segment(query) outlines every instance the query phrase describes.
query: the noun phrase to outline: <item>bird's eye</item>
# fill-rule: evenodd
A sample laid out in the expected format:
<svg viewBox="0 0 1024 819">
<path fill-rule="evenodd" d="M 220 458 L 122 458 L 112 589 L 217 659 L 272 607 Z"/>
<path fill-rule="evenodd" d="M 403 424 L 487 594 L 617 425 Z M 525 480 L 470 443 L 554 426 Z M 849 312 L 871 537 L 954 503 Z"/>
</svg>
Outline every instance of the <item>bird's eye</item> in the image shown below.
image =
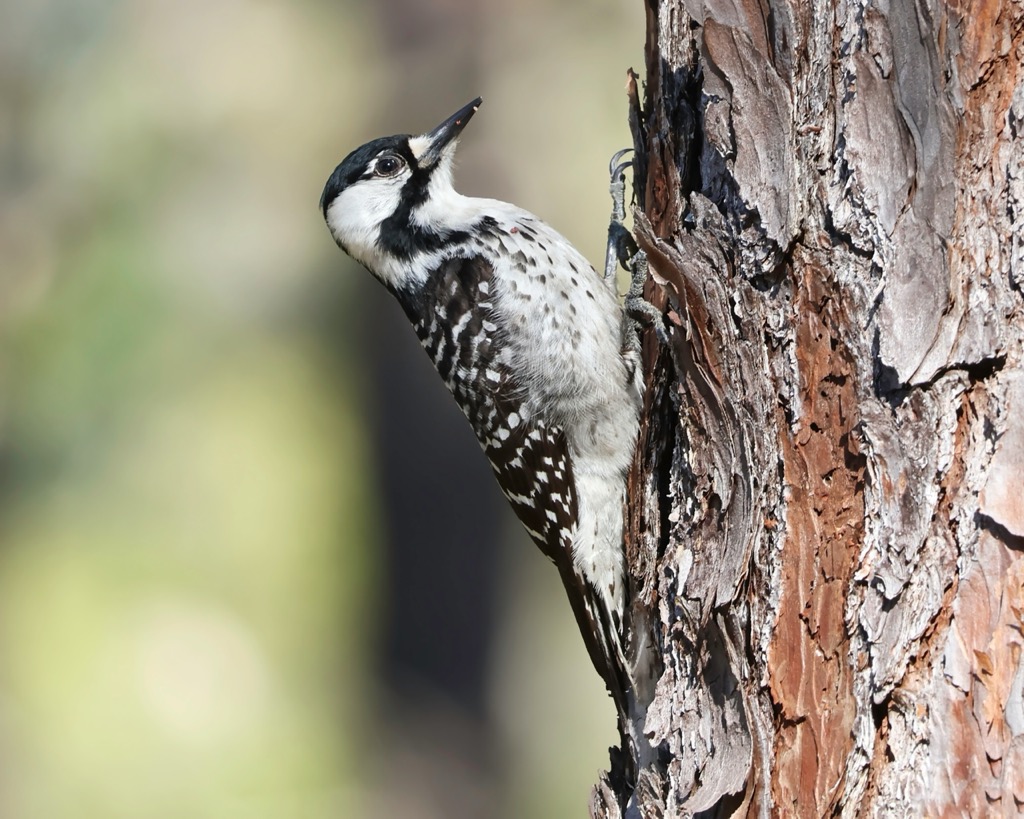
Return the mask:
<svg viewBox="0 0 1024 819">
<path fill-rule="evenodd" d="M 375 172 L 378 176 L 389 177 L 396 175 L 402 168 L 404 164 L 402 159 L 394 155 L 387 155 L 378 159 L 375 165 Z"/>
</svg>

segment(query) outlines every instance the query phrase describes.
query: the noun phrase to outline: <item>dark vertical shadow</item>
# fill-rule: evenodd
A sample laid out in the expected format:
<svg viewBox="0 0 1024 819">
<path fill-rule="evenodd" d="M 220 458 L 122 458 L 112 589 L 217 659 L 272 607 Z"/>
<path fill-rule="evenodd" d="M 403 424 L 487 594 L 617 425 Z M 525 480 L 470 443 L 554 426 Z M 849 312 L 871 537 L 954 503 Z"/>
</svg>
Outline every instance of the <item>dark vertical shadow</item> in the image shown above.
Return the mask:
<svg viewBox="0 0 1024 819">
<path fill-rule="evenodd" d="M 382 671 L 387 684 L 400 696 L 415 696 L 415 687 L 425 686 L 481 721 L 485 719 L 485 672 L 494 619 L 497 556 L 504 505 L 473 432 L 421 349 L 405 317 L 390 295 L 368 278 L 362 292 L 363 330 L 359 343 L 366 345 L 373 393 L 371 422 L 380 485 L 386 544 L 386 621 Z"/>
</svg>

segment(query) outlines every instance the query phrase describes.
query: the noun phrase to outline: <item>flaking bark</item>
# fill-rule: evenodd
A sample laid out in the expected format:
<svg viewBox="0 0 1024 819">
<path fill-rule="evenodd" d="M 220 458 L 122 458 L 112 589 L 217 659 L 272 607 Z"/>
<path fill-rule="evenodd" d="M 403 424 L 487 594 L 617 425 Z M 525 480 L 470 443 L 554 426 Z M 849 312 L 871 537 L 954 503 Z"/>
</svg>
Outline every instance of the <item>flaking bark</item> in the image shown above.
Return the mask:
<svg viewBox="0 0 1024 819">
<path fill-rule="evenodd" d="M 645 83 L 631 86 L 631 118 L 637 150 L 635 234 L 653 269 L 649 300 L 666 310 L 672 337 L 667 349 L 645 339 L 648 390 L 640 446 L 631 482 L 628 550 L 637 619 L 650 618 L 664 666 L 641 730 L 661 752 L 644 766 L 619 757 L 592 794 L 593 816 L 1014 814 L 1024 806 L 1024 369 L 1024 2 L 957 4 L 892 0 L 888 3 L 648 0 Z"/>
</svg>

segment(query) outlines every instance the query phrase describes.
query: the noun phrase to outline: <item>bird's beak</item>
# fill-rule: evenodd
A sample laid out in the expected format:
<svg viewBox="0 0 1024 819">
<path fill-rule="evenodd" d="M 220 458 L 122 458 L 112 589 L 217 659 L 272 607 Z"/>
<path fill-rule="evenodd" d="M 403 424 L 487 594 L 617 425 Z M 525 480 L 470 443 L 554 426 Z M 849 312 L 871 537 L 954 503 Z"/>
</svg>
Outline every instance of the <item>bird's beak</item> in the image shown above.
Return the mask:
<svg viewBox="0 0 1024 819">
<path fill-rule="evenodd" d="M 456 139 L 482 103 L 482 99 L 478 97 L 451 116 L 428 133 L 415 140 L 420 144 L 422 152 L 418 153 L 417 159 L 421 167 L 427 168 L 433 166 L 441 157 L 448 146 Z"/>
</svg>

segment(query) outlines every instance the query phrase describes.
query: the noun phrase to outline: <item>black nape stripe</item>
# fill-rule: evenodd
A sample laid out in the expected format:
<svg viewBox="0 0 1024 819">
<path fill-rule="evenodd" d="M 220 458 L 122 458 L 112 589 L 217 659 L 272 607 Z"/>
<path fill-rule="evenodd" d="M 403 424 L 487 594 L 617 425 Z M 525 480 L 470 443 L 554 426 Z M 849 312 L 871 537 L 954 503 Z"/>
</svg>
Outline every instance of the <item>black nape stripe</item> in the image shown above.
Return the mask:
<svg viewBox="0 0 1024 819">
<path fill-rule="evenodd" d="M 419 168 L 411 154 L 407 157 L 412 174 L 403 187 L 399 204 L 394 213 L 382 222 L 380 232 L 380 243 L 384 251 L 401 260 L 408 260 L 418 253 L 435 251 L 446 245 L 467 240 L 469 235 L 463 231 L 434 230 L 429 227 L 413 224 L 411 217 L 413 210 L 424 203 L 428 199 L 431 174 L 436 165 L 427 169 Z"/>
<path fill-rule="evenodd" d="M 401 222 L 400 209 L 382 224 L 379 242 L 383 250 L 399 260 L 408 261 L 418 254 L 436 251 L 448 246 L 466 243 L 470 237 L 468 231 L 436 231 L 406 222 Z"/>
<path fill-rule="evenodd" d="M 394 213 L 382 222 L 379 241 L 383 250 L 400 260 L 409 260 L 417 254 L 433 252 L 448 246 L 468 241 L 470 237 L 468 231 L 439 229 L 412 223 L 412 211 L 428 199 L 431 175 L 436 165 L 426 170 L 417 166 L 410 155 L 409 162 L 412 173 L 402 190 L 400 202 Z"/>
</svg>

